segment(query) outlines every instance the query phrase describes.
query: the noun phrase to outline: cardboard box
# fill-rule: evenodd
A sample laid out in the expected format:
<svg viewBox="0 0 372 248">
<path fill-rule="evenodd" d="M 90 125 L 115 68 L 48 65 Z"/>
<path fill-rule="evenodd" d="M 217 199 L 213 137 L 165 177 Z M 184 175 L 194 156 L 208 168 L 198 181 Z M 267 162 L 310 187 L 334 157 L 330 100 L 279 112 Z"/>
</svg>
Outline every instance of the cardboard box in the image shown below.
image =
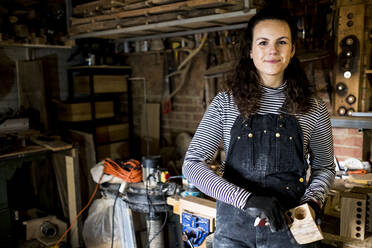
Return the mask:
<svg viewBox="0 0 372 248">
<path fill-rule="evenodd" d="M 129 123 L 120 123 L 122 124 L 117 124 L 101 126 L 96 127 L 96 139 L 97 143 L 104 143 L 112 141 L 116 141 L 126 139 L 130 138 L 129 137 Z"/>
<path fill-rule="evenodd" d="M 78 121 L 86 121 L 92 119 L 91 108 L 91 102 L 84 102 L 82 103 L 58 103 L 58 119 L 62 121 L 69 121 L 73 122 Z M 95 117 L 96 119 L 105 118 L 109 118 L 114 117 L 114 105 L 112 101 L 101 101 L 99 102 L 95 102 L 95 113 L 96 111 Z"/>
<path fill-rule="evenodd" d="M 121 75 L 93 75 L 94 93 L 118 93 L 127 92 L 127 76 Z M 78 75 L 74 77 L 74 92 L 82 94 L 90 94 L 89 81 L 89 75 Z"/>
</svg>

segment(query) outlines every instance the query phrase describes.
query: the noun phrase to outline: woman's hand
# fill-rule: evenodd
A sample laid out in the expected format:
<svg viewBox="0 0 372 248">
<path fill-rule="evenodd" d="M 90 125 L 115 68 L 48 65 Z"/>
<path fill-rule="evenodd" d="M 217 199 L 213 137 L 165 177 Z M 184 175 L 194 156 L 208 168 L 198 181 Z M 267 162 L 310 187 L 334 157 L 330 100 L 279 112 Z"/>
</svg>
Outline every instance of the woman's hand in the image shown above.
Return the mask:
<svg viewBox="0 0 372 248">
<path fill-rule="evenodd" d="M 262 219 L 266 219 L 270 226 L 271 232 L 276 232 L 282 230 L 285 226 L 284 211 L 279 202 L 275 197 L 263 196 L 259 196 L 252 195 L 248 199 L 243 210 L 253 217 L 258 217 Z"/>
</svg>

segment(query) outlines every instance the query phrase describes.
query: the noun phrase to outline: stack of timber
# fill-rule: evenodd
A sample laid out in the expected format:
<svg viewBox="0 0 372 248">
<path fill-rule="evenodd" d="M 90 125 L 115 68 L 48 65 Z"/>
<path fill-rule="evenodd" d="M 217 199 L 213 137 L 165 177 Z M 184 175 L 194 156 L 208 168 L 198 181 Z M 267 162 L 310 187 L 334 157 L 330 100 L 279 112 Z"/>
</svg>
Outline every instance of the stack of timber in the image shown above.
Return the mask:
<svg viewBox="0 0 372 248">
<path fill-rule="evenodd" d="M 69 32 L 71 37 L 77 36 L 88 33 L 96 32 L 101 38 L 123 38 L 135 35 L 144 35 L 158 33 L 179 31 L 176 26 L 168 27 L 158 27 L 154 29 L 143 31 L 138 31 L 138 34 L 129 34 L 121 33 L 119 37 L 117 34 L 113 35 L 112 34 L 106 35 L 102 31 L 123 29 L 124 28 L 153 24 L 199 17 L 230 13 L 238 11 L 249 11 L 249 9 L 260 6 L 259 1 L 247 1 L 253 3 L 246 7 L 244 0 L 145 0 L 100 0 L 83 4 L 73 7 L 73 17 L 71 17 L 71 26 Z M 215 25 L 217 23 L 199 23 L 197 24 L 190 24 L 186 26 L 181 25 L 183 29 L 203 28 Z M 247 18 L 233 19 L 230 16 L 230 20 L 222 21 L 221 25 L 247 21 Z M 103 35 L 99 35 L 100 31 Z"/>
</svg>

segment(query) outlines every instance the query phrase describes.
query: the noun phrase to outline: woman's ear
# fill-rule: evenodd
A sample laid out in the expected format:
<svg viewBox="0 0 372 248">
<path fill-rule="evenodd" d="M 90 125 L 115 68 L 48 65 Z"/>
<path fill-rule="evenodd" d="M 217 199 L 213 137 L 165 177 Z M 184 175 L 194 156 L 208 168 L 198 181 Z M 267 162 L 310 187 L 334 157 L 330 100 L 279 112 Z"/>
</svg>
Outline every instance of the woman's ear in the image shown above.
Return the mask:
<svg viewBox="0 0 372 248">
<path fill-rule="evenodd" d="M 250 50 L 249 53 L 250 59 L 254 59 L 252 57 L 252 50 Z"/>
<path fill-rule="evenodd" d="M 293 44 L 291 54 L 291 59 L 295 54 L 295 44 Z"/>
</svg>

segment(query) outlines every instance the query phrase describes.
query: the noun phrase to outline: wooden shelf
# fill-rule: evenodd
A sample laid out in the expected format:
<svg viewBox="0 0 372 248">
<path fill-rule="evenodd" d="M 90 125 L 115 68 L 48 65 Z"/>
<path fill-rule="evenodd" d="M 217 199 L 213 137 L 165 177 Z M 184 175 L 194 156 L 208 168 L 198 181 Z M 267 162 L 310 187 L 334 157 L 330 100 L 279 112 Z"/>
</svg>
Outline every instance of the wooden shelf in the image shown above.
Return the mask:
<svg viewBox="0 0 372 248">
<path fill-rule="evenodd" d="M 249 19 L 256 13 L 256 9 L 251 9 L 247 10 L 244 10 L 198 17 L 170 21 L 122 28 L 101 31 L 91 32 L 75 35 L 70 38 L 75 39 L 95 37 L 115 39 L 121 39 L 125 41 L 144 40 L 179 36 L 199 33 L 220 31 L 225 30 L 240 29 L 245 28 Z"/>
<path fill-rule="evenodd" d="M 354 128 L 361 129 L 372 129 L 372 118 L 368 117 L 356 117 L 338 116 L 333 116 L 332 115 L 331 120 L 332 127 Z"/>
<path fill-rule="evenodd" d="M 88 104 L 91 108 L 82 107 L 91 110 L 88 114 L 77 107 L 71 112 L 69 107 L 65 112 L 63 108 L 59 114 L 64 118 L 59 118 L 64 126 L 72 126 L 77 130 L 83 130 L 92 134 L 94 147 L 96 151 L 96 160 L 98 161 L 108 157 L 115 159 L 121 159 L 128 158 L 131 154 L 130 148 L 133 138 L 132 102 L 130 81 L 126 79 L 130 76 L 131 70 L 131 66 L 97 65 L 91 66 L 83 65 L 78 65 L 67 68 L 68 75 L 69 91 L 68 97 L 70 101 L 84 101 L 78 104 Z M 84 95 L 84 97 L 79 97 L 76 93 Z M 102 104 L 107 104 L 107 106 L 102 106 Z M 66 114 L 65 118 L 62 114 Z"/>
<path fill-rule="evenodd" d="M 0 42 L 0 47 L 15 47 L 32 48 L 41 48 L 58 49 L 72 49 L 73 46 L 67 46 L 57 45 L 39 44 L 32 44 L 18 43 L 4 42 Z"/>
<path fill-rule="evenodd" d="M 73 66 L 68 68 L 69 70 L 73 70 L 90 69 L 130 69 L 133 67 L 129 66 L 124 66 L 108 65 L 99 65 L 89 66 L 83 65 L 81 66 Z"/>
</svg>

